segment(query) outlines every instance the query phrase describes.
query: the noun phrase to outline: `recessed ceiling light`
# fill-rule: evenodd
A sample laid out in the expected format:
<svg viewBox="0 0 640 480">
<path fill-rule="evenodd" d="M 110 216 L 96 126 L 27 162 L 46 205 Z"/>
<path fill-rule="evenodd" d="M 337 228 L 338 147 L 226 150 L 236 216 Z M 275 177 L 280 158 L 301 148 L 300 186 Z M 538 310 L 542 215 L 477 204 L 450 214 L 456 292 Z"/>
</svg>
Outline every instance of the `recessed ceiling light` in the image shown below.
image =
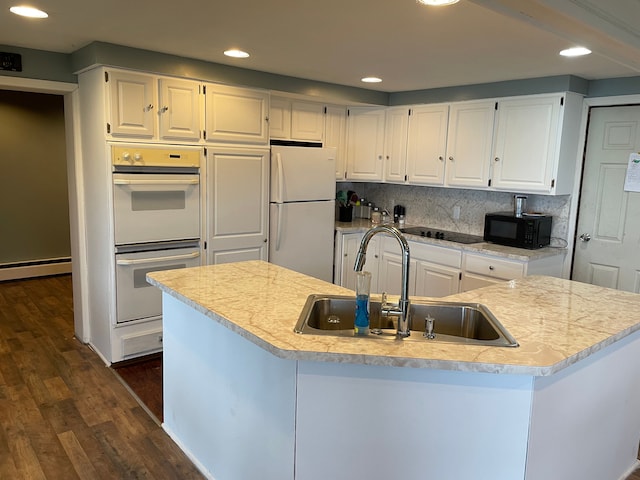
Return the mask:
<svg viewBox="0 0 640 480">
<path fill-rule="evenodd" d="M 238 58 L 246 58 L 250 56 L 247 52 L 241 50 L 235 49 L 232 49 L 224 51 L 224 55 L 231 57 Z"/>
<path fill-rule="evenodd" d="M 591 50 L 588 49 L 584 47 L 574 47 L 572 48 L 566 49 L 559 52 L 560 55 L 570 57 L 578 56 L 587 55 L 591 53 Z"/>
<path fill-rule="evenodd" d="M 362 82 L 369 83 L 379 83 L 383 80 L 377 77 L 365 77 L 361 79 Z"/>
<path fill-rule="evenodd" d="M 37 9 L 33 7 L 23 6 L 14 6 L 9 9 L 13 13 L 21 16 L 33 18 L 47 18 L 48 14 L 41 10 Z"/>
<path fill-rule="evenodd" d="M 416 0 L 419 4 L 431 6 L 441 6 L 454 4 L 458 2 L 460 0 Z"/>
</svg>

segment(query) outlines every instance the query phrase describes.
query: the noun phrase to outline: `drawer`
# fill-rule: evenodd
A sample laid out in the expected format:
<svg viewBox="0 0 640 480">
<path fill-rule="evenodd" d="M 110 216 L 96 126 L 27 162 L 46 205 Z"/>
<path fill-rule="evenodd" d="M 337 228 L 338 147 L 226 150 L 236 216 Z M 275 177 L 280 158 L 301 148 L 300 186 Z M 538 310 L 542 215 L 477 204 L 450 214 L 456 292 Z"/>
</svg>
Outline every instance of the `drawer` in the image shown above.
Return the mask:
<svg viewBox="0 0 640 480">
<path fill-rule="evenodd" d="M 409 241 L 410 253 L 412 259 L 425 261 L 459 269 L 461 267 L 462 259 L 462 251 L 457 249 L 438 246 L 417 242 Z"/>
<path fill-rule="evenodd" d="M 475 273 L 494 278 L 506 280 L 523 278 L 524 274 L 524 263 L 493 257 L 470 254 L 465 254 L 465 262 L 464 271 Z"/>
</svg>

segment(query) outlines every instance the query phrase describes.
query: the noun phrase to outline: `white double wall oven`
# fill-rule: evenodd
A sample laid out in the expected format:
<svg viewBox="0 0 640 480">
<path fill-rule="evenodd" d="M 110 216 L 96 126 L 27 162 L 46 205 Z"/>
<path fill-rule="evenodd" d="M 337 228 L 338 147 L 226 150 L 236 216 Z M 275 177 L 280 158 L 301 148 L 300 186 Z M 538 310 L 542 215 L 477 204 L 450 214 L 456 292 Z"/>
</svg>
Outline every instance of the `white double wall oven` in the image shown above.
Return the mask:
<svg viewBox="0 0 640 480">
<path fill-rule="evenodd" d="M 161 292 L 147 283 L 145 277 L 148 272 L 197 266 L 201 264 L 201 224 L 200 169 L 202 149 L 186 147 L 126 145 L 112 145 L 113 187 L 113 221 L 116 282 L 116 325 L 161 318 Z"/>
</svg>

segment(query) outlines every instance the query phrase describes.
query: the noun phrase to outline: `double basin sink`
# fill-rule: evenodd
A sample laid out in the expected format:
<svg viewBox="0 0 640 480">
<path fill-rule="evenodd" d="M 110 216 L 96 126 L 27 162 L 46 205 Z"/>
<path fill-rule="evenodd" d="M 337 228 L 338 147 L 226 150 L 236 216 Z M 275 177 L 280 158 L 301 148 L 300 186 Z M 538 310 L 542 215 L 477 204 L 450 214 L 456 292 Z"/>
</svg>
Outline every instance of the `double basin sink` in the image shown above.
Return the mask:
<svg viewBox="0 0 640 480">
<path fill-rule="evenodd" d="M 411 299 L 410 310 L 410 325 L 411 335 L 402 341 L 441 342 L 475 345 L 512 347 L 518 346 L 517 342 L 484 305 L 475 303 L 447 302 Z M 354 336 L 355 296 L 321 295 L 310 295 L 307 300 L 294 329 L 296 333 L 347 337 Z M 381 301 L 370 298 L 370 338 L 389 339 L 396 339 L 396 319 L 382 314 Z"/>
</svg>

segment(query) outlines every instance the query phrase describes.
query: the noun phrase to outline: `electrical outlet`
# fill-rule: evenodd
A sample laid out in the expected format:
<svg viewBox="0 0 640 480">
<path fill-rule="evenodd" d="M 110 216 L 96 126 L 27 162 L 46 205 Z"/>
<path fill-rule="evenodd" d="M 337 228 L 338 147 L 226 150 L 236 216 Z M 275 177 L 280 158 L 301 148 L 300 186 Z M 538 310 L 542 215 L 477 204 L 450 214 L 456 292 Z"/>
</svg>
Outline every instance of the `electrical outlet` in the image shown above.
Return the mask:
<svg viewBox="0 0 640 480">
<path fill-rule="evenodd" d="M 457 205 L 453 207 L 453 218 L 454 220 L 458 220 L 460 217 L 461 210 L 460 206 Z"/>
</svg>

